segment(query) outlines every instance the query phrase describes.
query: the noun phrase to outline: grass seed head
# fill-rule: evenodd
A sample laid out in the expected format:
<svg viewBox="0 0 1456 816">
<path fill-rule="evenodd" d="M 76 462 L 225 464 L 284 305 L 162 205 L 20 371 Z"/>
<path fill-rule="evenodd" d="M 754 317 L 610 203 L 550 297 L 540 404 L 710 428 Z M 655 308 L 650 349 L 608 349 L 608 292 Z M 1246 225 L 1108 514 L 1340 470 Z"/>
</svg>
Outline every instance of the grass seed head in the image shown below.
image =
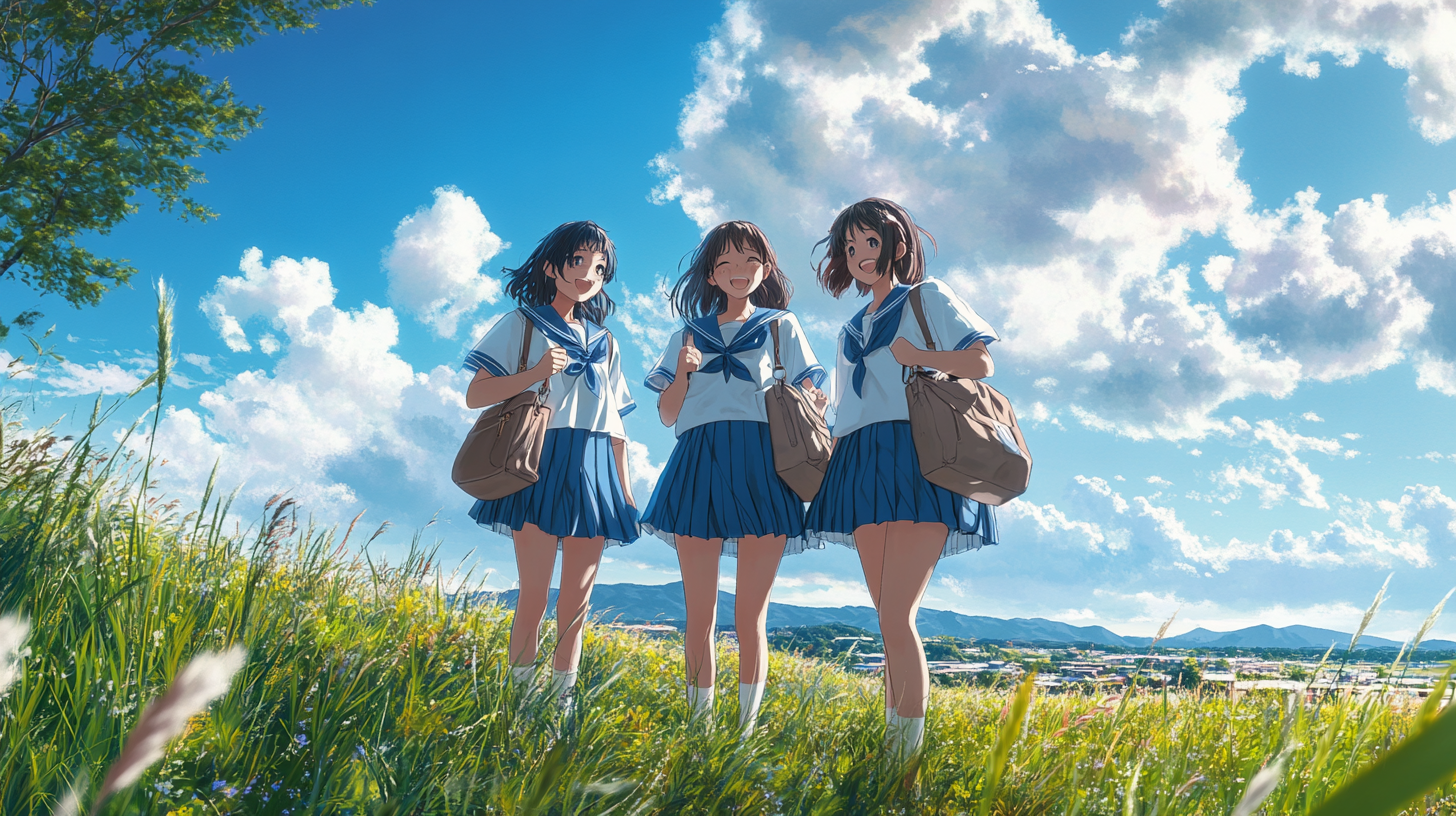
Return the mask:
<svg viewBox="0 0 1456 816">
<path fill-rule="evenodd" d="M 233 677 L 243 666 L 246 654 L 240 646 L 221 653 L 206 652 L 198 655 L 182 669 L 166 692 L 147 706 L 128 738 L 120 756 L 112 765 L 98 795 L 97 806 L 112 794 L 132 785 L 150 765 L 163 757 L 166 745 L 182 733 L 189 719 L 227 691 Z"/>
<path fill-rule="evenodd" d="M 26 621 L 15 615 L 0 616 L 0 693 L 4 692 L 20 675 L 22 648 L 28 634 L 29 626 Z"/>
</svg>

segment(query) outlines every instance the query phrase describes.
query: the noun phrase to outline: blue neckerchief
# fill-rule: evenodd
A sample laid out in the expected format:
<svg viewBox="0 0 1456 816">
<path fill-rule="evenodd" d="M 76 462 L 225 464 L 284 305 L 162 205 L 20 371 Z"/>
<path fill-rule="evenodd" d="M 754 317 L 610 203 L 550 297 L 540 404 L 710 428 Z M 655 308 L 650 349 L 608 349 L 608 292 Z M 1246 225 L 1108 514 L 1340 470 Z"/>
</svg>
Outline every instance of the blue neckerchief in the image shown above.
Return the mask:
<svg viewBox="0 0 1456 816">
<path fill-rule="evenodd" d="M 854 366 L 852 385 L 857 396 L 862 396 L 862 386 L 866 373 L 864 358 L 873 352 L 890 344 L 898 330 L 901 312 L 912 286 L 898 285 L 893 288 L 873 315 L 873 329 L 867 342 L 864 337 L 863 324 L 868 306 L 864 307 L 846 324 L 843 343 L 845 356 Z"/>
<path fill-rule="evenodd" d="M 567 365 L 562 373 L 568 376 L 584 375 L 587 386 L 593 395 L 600 397 L 600 378 L 596 366 L 605 362 L 608 353 L 607 330 L 583 319 L 587 342 L 583 345 L 580 337 L 550 304 L 531 308 L 524 307 L 520 310 L 546 338 L 565 349 L 572 362 Z"/>
<path fill-rule="evenodd" d="M 697 372 L 705 374 L 722 372 L 726 383 L 732 376 L 753 383 L 753 378 L 748 367 L 734 356 L 744 352 L 761 348 L 768 337 L 770 324 L 773 320 L 781 318 L 786 312 L 760 307 L 748 318 L 731 343 L 725 345 L 716 315 L 708 315 L 688 322 L 687 327 L 695 338 L 695 344 L 704 355 L 718 355 L 699 368 Z"/>
</svg>

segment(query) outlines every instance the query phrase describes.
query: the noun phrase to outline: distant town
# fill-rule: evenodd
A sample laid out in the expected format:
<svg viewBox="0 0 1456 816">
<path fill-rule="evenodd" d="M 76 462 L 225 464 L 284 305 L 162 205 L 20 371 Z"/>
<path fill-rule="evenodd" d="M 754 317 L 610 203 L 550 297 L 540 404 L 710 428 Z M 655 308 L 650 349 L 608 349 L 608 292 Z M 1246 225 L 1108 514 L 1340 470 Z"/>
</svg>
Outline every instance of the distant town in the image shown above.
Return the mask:
<svg viewBox="0 0 1456 816">
<path fill-rule="evenodd" d="M 1336 692 L 1424 699 L 1439 691 L 1448 702 L 1454 697 L 1451 685 L 1440 681 L 1456 656 L 1445 652 L 1421 653 L 1419 661 L 1409 661 L 1395 649 L 1366 649 L 1347 656 L 1339 647 L 1326 652 L 1308 649 L 1247 649 L 1127 648 L 1003 642 L 993 643 L 937 635 L 924 639 L 932 681 L 941 685 L 1009 685 L 1036 671 L 1036 685 L 1047 692 L 1115 693 L 1129 686 L 1195 690 L 1239 696 L 1257 691 L 1317 697 Z M 885 660 L 877 634 L 844 623 L 781 628 L 770 631 L 771 647 L 829 661 L 866 674 L 881 673 Z M 676 636 L 681 630 L 674 622 L 644 624 L 611 623 L 604 626 L 655 636 Z M 732 628 L 720 628 L 720 637 L 730 649 L 737 642 Z"/>
</svg>

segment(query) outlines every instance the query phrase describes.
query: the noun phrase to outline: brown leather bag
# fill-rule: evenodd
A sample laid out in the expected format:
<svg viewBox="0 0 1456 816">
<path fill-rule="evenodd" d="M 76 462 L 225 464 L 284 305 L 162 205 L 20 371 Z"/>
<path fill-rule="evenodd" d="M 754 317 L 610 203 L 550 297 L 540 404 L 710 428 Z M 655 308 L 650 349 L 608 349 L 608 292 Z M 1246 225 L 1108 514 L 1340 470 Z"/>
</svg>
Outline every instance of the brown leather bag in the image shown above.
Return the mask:
<svg viewBox="0 0 1456 816">
<path fill-rule="evenodd" d="M 774 348 L 774 382 L 766 392 L 765 400 L 776 473 L 805 502 L 811 501 L 819 490 L 827 470 L 834 442 L 822 414 L 815 409 L 810 398 L 795 385 L 786 381 L 780 351 L 779 320 L 774 320 L 771 325 Z"/>
<path fill-rule="evenodd" d="M 464 491 L 477 499 L 494 500 L 513 494 L 538 481 L 544 437 L 552 416 L 552 409 L 544 404 L 549 391 L 549 377 L 536 389 L 526 391 L 486 409 L 476 421 L 457 454 L 452 470 L 452 480 Z M 525 327 L 517 373 L 526 371 L 533 323 L 523 316 Z"/>
<path fill-rule="evenodd" d="M 999 506 L 1021 494 L 1028 488 L 1032 459 L 1008 399 L 982 381 L 953 377 L 916 366 L 908 371 L 906 391 L 912 435 L 923 476 L 934 484 L 984 504 Z M 919 286 L 908 297 L 929 351 L 937 349 L 926 320 Z"/>
</svg>

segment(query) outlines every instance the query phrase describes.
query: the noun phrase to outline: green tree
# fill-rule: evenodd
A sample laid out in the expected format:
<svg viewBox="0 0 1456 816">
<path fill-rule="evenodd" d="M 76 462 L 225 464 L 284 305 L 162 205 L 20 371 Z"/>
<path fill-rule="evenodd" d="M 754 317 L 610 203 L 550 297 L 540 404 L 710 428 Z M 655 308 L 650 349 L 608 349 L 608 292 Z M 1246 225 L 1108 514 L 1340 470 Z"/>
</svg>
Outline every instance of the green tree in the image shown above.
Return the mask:
<svg viewBox="0 0 1456 816">
<path fill-rule="evenodd" d="M 1193 656 L 1185 659 L 1177 671 L 1175 682 L 1178 686 L 1185 688 L 1195 688 L 1202 682 L 1202 672 L 1198 662 Z"/>
<path fill-rule="evenodd" d="M 187 194 L 190 186 L 205 179 L 189 162 L 205 151 L 219 152 L 260 125 L 261 108 L 240 104 L 226 80 L 213 80 L 194 69 L 195 60 L 207 52 L 229 51 L 269 32 L 312 28 L 317 11 L 350 5 L 355 0 L 0 0 L 0 32 L 6 96 L 0 103 L 0 279 L 16 280 L 43 294 L 56 294 L 77 308 L 98 303 L 105 292 L 126 282 L 136 271 L 126 260 L 98 257 L 76 243 L 86 233 L 106 233 L 137 210 L 137 193 L 150 192 L 163 211 L 179 211 L 182 218 L 210 219 L 215 214 Z M 0 314 L 0 339 L 14 326 L 29 327 L 42 315 L 33 309 L 14 314 Z"/>
</svg>

